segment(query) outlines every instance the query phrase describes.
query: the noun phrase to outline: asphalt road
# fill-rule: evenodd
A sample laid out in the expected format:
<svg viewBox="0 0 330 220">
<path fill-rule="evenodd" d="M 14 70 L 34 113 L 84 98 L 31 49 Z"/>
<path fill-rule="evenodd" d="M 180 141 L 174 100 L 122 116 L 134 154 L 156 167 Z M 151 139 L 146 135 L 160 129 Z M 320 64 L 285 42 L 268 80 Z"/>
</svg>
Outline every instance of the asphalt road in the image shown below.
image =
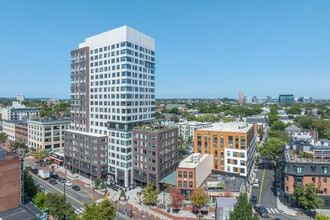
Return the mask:
<svg viewBox="0 0 330 220">
<path fill-rule="evenodd" d="M 261 218 L 260 216 L 260 219 L 270 219 L 279 218 L 283 220 L 299 220 L 306 219 L 305 217 L 291 216 L 286 215 L 285 213 L 281 213 L 279 209 L 277 207 L 277 194 L 276 187 L 277 189 L 274 179 L 274 165 L 272 161 L 268 161 L 266 160 L 259 164 L 259 168 L 256 177 L 259 181 L 260 183 L 260 187 L 259 189 L 253 188 L 252 191 L 252 195 L 253 195 L 257 196 L 257 200 L 259 204 L 264 206 L 267 209 L 269 216 L 268 218 Z"/>
</svg>

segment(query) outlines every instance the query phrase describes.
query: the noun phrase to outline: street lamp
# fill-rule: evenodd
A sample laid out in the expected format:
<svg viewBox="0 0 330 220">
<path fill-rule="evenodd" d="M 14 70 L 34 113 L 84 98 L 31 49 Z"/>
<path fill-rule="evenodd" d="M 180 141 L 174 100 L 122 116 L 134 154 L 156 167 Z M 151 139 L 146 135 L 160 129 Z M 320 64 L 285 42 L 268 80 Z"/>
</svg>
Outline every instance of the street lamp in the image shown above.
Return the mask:
<svg viewBox="0 0 330 220">
<path fill-rule="evenodd" d="M 64 196 L 66 202 L 66 181 L 64 181 Z M 67 165 L 64 165 L 65 173 L 65 179 L 67 179 Z"/>
</svg>

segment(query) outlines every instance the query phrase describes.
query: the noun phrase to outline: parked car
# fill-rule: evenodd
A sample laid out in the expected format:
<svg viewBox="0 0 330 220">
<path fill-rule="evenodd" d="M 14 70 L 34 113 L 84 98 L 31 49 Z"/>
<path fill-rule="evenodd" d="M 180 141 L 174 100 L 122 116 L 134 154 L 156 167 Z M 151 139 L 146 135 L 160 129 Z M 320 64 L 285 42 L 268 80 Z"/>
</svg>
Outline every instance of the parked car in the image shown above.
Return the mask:
<svg viewBox="0 0 330 220">
<path fill-rule="evenodd" d="M 250 200 L 253 204 L 256 204 L 257 202 L 257 196 L 253 195 L 252 196 Z"/>
<path fill-rule="evenodd" d="M 63 177 L 59 177 L 59 182 L 61 183 L 65 183 L 66 179 Z"/>
<path fill-rule="evenodd" d="M 72 182 L 68 180 L 65 182 L 65 184 L 66 186 L 71 187 L 72 187 Z"/>
<path fill-rule="evenodd" d="M 57 184 L 57 181 L 53 178 L 52 177 L 49 181 L 49 183 L 53 185 Z"/>
<path fill-rule="evenodd" d="M 78 185 L 74 185 L 73 187 L 72 185 L 72 189 L 74 189 L 76 191 L 80 191 L 81 190 L 79 186 Z"/>
<path fill-rule="evenodd" d="M 253 183 L 253 188 L 259 188 L 259 186 L 260 188 L 259 183 Z"/>
<path fill-rule="evenodd" d="M 38 168 L 31 168 L 31 172 L 34 174 L 38 174 Z"/>
<path fill-rule="evenodd" d="M 261 217 L 266 218 L 268 217 L 268 212 L 267 210 L 264 206 L 257 204 L 255 206 L 256 213 L 257 212 L 259 213 Z"/>
<path fill-rule="evenodd" d="M 54 179 L 59 179 L 59 175 L 53 172 L 50 172 L 50 177 Z"/>
<path fill-rule="evenodd" d="M 37 190 L 40 192 L 45 192 L 45 187 L 40 184 L 37 184 Z"/>
</svg>

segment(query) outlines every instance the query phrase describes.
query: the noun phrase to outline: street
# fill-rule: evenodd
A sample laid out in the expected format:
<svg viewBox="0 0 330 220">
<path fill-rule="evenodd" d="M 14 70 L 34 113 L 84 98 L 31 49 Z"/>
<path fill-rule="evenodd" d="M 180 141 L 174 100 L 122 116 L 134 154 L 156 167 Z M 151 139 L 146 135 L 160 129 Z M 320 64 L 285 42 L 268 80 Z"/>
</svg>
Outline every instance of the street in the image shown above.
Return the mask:
<svg viewBox="0 0 330 220">
<path fill-rule="evenodd" d="M 287 215 L 279 210 L 277 206 L 277 188 L 276 184 L 274 180 L 274 165 L 273 161 L 269 160 L 265 160 L 260 162 L 256 177 L 260 182 L 260 188 L 253 188 L 251 194 L 257 196 L 257 203 L 264 206 L 267 209 L 269 217 L 267 218 L 261 218 L 264 219 L 271 219 L 278 218 L 288 220 L 297 220 L 306 219 L 306 217 L 292 216 Z"/>
</svg>

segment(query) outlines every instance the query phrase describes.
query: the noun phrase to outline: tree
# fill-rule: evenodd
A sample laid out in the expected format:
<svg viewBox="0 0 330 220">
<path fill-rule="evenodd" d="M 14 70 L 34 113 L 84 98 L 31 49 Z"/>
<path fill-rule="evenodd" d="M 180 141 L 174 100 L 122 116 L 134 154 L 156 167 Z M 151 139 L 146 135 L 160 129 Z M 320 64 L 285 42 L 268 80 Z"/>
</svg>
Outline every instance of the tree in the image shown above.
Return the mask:
<svg viewBox="0 0 330 220">
<path fill-rule="evenodd" d="M 269 137 L 272 138 L 278 138 L 282 140 L 282 141 L 286 143 L 290 143 L 290 138 L 288 134 L 281 130 L 271 130 L 269 133 Z"/>
<path fill-rule="evenodd" d="M 315 216 L 315 220 L 330 220 L 330 217 L 327 216 L 322 214 L 319 214 Z"/>
<path fill-rule="evenodd" d="M 149 184 L 145 186 L 142 190 L 142 194 L 143 200 L 142 200 L 144 204 L 148 205 L 152 205 L 156 204 L 157 200 L 157 195 L 156 190 L 155 190 L 153 185 L 151 184 Z"/>
<path fill-rule="evenodd" d="M 48 154 L 45 150 L 41 149 L 37 148 L 39 149 L 36 149 L 33 153 L 32 151 L 32 156 L 34 157 L 37 162 L 39 162 L 43 160 L 47 157 L 48 157 Z"/>
<path fill-rule="evenodd" d="M 304 186 L 300 184 L 299 184 L 295 187 L 294 192 L 292 197 L 295 202 L 297 207 L 301 206 L 299 205 L 300 197 L 301 199 L 304 195 Z"/>
<path fill-rule="evenodd" d="M 57 193 L 48 193 L 46 198 L 46 202 L 45 204 L 48 209 L 49 207 L 50 214 L 54 216 L 57 219 L 64 219 L 65 216 L 68 217 L 74 216 L 74 209 L 71 205 L 70 203 L 66 202 L 65 198 L 61 195 Z"/>
<path fill-rule="evenodd" d="M 110 220 L 115 219 L 116 214 L 116 210 L 114 206 L 111 204 L 109 200 L 103 200 L 101 203 L 97 204 L 95 202 L 91 204 L 85 206 L 85 209 L 83 214 L 81 218 L 83 220 Z"/>
<path fill-rule="evenodd" d="M 238 200 L 234 207 L 234 210 L 230 212 L 230 220 L 258 220 L 258 216 L 252 212 L 252 202 L 251 204 L 248 200 L 247 194 L 245 193 L 240 193 Z"/>
<path fill-rule="evenodd" d="M 281 140 L 282 139 L 276 138 L 270 138 L 268 142 L 264 143 L 263 145 L 258 148 L 258 150 L 260 154 L 263 158 L 269 158 L 275 161 L 277 167 L 278 160 L 279 161 L 283 156 L 283 145 L 286 143 Z"/>
<path fill-rule="evenodd" d="M 313 209 L 319 208 L 324 205 L 324 201 L 318 197 L 317 192 L 318 188 L 315 187 L 314 183 L 309 183 L 311 184 L 306 184 L 304 188 L 304 196 L 299 197 L 299 202 L 303 208 L 310 210 L 315 210 Z"/>
<path fill-rule="evenodd" d="M 34 203 L 39 209 L 44 210 L 46 208 L 46 204 L 47 194 L 44 192 L 38 192 L 34 199 Z"/>
<path fill-rule="evenodd" d="M 96 179 L 95 182 L 95 187 L 98 188 L 99 188 L 101 183 L 99 179 Z"/>
<path fill-rule="evenodd" d="M 38 191 L 37 192 L 37 187 L 30 173 L 26 170 L 24 172 L 24 198 L 29 201 L 31 201 L 36 195 Z"/>
<path fill-rule="evenodd" d="M 201 207 L 207 204 L 209 197 L 207 193 L 204 189 L 205 188 L 196 188 L 191 194 L 189 199 L 191 203 L 195 205 L 196 206 Z"/>
<path fill-rule="evenodd" d="M 12 141 L 11 144 L 10 142 L 11 148 L 16 150 L 18 149 L 23 150 L 27 150 L 27 147 L 25 143 L 20 140 L 14 140 L 16 141 Z"/>
<path fill-rule="evenodd" d="M 273 122 L 270 128 L 270 130 L 279 130 L 284 131 L 285 127 L 286 127 L 285 123 L 284 123 L 281 121 L 276 121 L 274 122 Z"/>
<path fill-rule="evenodd" d="M 184 195 L 182 195 L 180 191 L 176 186 L 172 186 L 171 188 L 170 186 L 170 197 L 171 203 L 173 208 L 178 208 L 182 206 L 182 202 L 185 198 Z"/>
<path fill-rule="evenodd" d="M 2 132 L 0 134 L 0 143 L 4 143 L 6 140 L 8 136 L 8 135 Z"/>
<path fill-rule="evenodd" d="M 258 133 L 259 135 L 261 141 L 263 137 L 265 132 L 264 133 L 264 128 L 262 127 L 261 126 L 258 130 Z"/>
</svg>

